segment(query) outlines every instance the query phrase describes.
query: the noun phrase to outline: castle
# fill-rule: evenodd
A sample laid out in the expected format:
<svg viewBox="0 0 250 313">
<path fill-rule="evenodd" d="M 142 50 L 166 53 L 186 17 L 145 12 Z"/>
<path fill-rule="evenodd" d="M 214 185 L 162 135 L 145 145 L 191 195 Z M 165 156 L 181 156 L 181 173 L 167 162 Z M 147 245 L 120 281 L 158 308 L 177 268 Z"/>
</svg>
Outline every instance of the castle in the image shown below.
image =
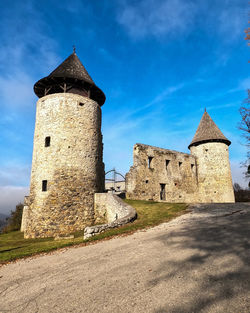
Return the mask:
<svg viewBox="0 0 250 313">
<path fill-rule="evenodd" d="M 95 84 L 74 51 L 71 55 L 50 74 L 37 82 L 34 86 L 34 92 L 39 98 L 37 103 L 30 190 L 29 196 L 25 197 L 22 224 L 25 238 L 56 236 L 58 234 L 67 234 L 84 229 L 86 226 L 95 224 L 103 210 L 95 210 L 95 199 L 106 199 L 105 195 L 98 194 L 104 192 L 105 176 L 103 158 L 103 149 L 101 129 L 101 107 L 105 101 L 105 95 Z M 229 142 L 214 123 L 206 111 L 205 112 L 193 140 L 189 146 L 192 154 L 187 154 L 140 144 L 134 145 L 134 163 L 126 177 L 126 198 L 174 202 L 234 202 L 234 198 L 228 151 Z M 125 214 L 121 208 L 122 204 L 112 198 L 109 204 L 119 207 L 117 213 L 113 210 L 111 221 L 114 216 L 124 218 Z M 130 207 L 130 218 L 125 217 L 126 222 L 135 218 L 136 213 Z"/>
<path fill-rule="evenodd" d="M 235 202 L 230 167 L 228 147 L 231 143 L 222 133 L 213 121 L 207 112 L 205 111 L 192 141 L 189 146 L 191 154 L 188 154 L 141 144 L 134 145 L 134 164 L 130 169 L 126 176 L 126 195 L 128 199 L 148 200 L 174 202 L 184 202 L 188 203 L 193 202 Z"/>
</svg>

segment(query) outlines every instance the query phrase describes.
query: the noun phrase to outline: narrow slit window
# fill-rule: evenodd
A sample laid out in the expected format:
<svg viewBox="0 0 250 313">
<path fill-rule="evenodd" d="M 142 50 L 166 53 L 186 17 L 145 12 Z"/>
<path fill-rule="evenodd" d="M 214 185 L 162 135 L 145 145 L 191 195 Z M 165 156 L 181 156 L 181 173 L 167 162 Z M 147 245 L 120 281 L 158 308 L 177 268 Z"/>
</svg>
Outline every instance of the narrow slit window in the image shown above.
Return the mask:
<svg viewBox="0 0 250 313">
<path fill-rule="evenodd" d="M 50 145 L 50 143 L 51 137 L 49 136 L 45 138 L 45 147 L 49 147 Z"/>
<path fill-rule="evenodd" d="M 191 170 L 193 173 L 194 169 L 194 164 L 191 164 Z"/>
<path fill-rule="evenodd" d="M 182 162 L 179 162 L 179 168 L 183 167 L 182 166 Z"/>
<path fill-rule="evenodd" d="M 84 106 L 84 103 L 80 102 L 79 101 L 79 106 Z"/>
<path fill-rule="evenodd" d="M 43 180 L 42 183 L 42 190 L 43 192 L 47 191 L 47 180 Z"/>
<path fill-rule="evenodd" d="M 148 157 L 148 168 L 151 168 L 151 164 L 153 159 L 153 157 Z"/>
<path fill-rule="evenodd" d="M 166 164 L 165 164 L 166 166 L 166 170 L 170 169 L 169 168 L 170 160 L 166 160 Z"/>
</svg>

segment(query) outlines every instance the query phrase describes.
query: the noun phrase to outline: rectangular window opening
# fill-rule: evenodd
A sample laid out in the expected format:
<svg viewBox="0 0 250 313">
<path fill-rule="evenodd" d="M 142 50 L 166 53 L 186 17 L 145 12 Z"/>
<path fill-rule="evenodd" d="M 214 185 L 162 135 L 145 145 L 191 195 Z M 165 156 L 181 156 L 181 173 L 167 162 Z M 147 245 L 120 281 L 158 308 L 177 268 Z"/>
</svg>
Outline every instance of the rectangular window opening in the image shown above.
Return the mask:
<svg viewBox="0 0 250 313">
<path fill-rule="evenodd" d="M 45 139 L 45 147 L 49 147 L 50 145 L 50 138 L 51 140 L 50 136 L 47 136 Z"/>
<path fill-rule="evenodd" d="M 45 191 L 47 191 L 47 180 L 43 180 L 42 183 L 42 189 L 43 193 Z"/>
<path fill-rule="evenodd" d="M 162 201 L 166 200 L 166 195 L 165 188 L 166 184 L 160 184 L 160 200 L 164 200 Z"/>
<path fill-rule="evenodd" d="M 169 166 L 170 160 L 166 160 L 166 170 L 170 169 L 169 168 Z"/>
<path fill-rule="evenodd" d="M 151 164 L 153 157 L 148 157 L 148 168 L 151 168 Z"/>
<path fill-rule="evenodd" d="M 182 162 L 179 162 L 179 168 L 183 167 L 182 166 Z"/>
<path fill-rule="evenodd" d="M 191 164 L 191 171 L 194 172 L 194 164 Z"/>
</svg>

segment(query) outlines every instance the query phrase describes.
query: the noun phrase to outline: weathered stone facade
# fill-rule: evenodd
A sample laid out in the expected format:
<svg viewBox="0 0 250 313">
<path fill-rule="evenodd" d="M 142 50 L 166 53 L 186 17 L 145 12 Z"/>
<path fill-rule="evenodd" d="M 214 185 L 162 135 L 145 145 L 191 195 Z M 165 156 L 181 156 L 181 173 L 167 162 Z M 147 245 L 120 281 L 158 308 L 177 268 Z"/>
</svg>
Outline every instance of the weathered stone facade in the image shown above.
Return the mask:
<svg viewBox="0 0 250 313">
<path fill-rule="evenodd" d="M 136 144 L 134 147 L 134 164 L 130 169 L 126 176 L 126 197 L 130 199 L 152 200 L 157 201 L 180 202 L 194 202 L 198 189 L 196 171 L 197 169 L 196 158 L 191 155 L 175 151 L 155 147 L 141 144 Z"/>
<path fill-rule="evenodd" d="M 197 181 L 199 189 L 197 195 L 196 202 L 235 202 L 233 189 L 231 172 L 229 158 L 229 147 L 225 143 L 213 142 L 209 142 L 199 145 L 190 147 L 191 154 L 196 157 L 197 163 Z"/>
<path fill-rule="evenodd" d="M 25 238 L 54 236 L 66 234 L 83 229 L 87 225 L 92 225 L 94 221 L 94 193 L 104 191 L 104 165 L 102 160 L 103 150 L 101 128 L 101 109 L 97 102 L 89 98 L 71 93 L 56 93 L 40 98 L 37 102 L 36 124 L 35 129 L 33 155 L 29 201 L 24 232 Z"/>
<path fill-rule="evenodd" d="M 130 170 L 126 176 L 126 194 L 127 198 L 131 199 L 176 202 L 198 202 L 202 203 L 211 202 L 235 202 L 231 174 L 228 147 L 231 143 L 221 132 L 212 120 L 210 116 L 205 112 L 194 137 L 190 145 L 191 154 L 187 154 L 179 152 L 155 147 L 141 144 L 134 145 L 134 163 Z"/>
</svg>

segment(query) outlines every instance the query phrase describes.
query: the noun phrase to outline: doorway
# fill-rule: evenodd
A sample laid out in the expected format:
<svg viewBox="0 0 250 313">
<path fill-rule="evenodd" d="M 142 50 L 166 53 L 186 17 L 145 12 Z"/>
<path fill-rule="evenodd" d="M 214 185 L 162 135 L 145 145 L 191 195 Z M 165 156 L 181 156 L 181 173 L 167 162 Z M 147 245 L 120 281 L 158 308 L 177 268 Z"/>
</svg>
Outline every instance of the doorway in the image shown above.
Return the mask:
<svg viewBox="0 0 250 313">
<path fill-rule="evenodd" d="M 161 200 L 165 201 L 166 199 L 166 195 L 165 188 L 166 184 L 160 184 L 160 200 Z"/>
</svg>

